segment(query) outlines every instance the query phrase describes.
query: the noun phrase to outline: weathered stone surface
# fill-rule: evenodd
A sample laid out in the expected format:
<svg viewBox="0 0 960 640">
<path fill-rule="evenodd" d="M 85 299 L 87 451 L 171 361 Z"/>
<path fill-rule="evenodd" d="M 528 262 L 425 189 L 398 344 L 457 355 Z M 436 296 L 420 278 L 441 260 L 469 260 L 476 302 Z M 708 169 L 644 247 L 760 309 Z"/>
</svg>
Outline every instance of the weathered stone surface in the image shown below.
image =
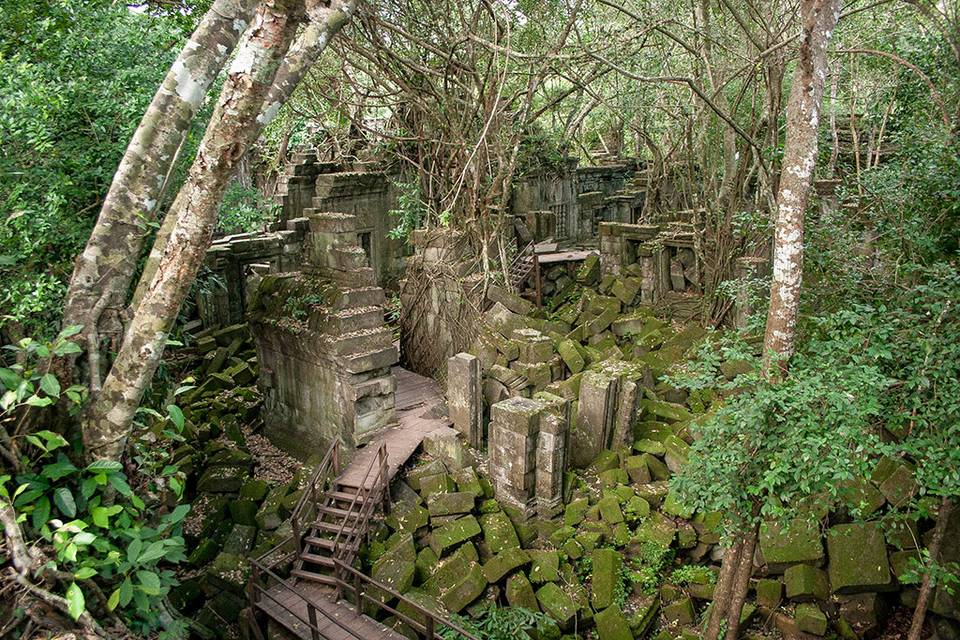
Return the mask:
<svg viewBox="0 0 960 640">
<path fill-rule="evenodd" d="M 918 486 L 914 478 L 913 469 L 905 464 L 900 464 L 894 471 L 887 476 L 880 485 L 880 490 L 889 502 L 895 507 L 901 506 L 911 499 L 917 492 Z"/>
<path fill-rule="evenodd" d="M 824 571 L 805 564 L 798 564 L 787 569 L 784 574 L 787 598 L 797 601 L 825 600 L 829 597 L 829 585 L 827 575 Z"/>
<path fill-rule="evenodd" d="M 843 597 L 840 604 L 840 615 L 860 637 L 871 637 L 881 630 L 886 620 L 888 610 L 888 606 L 881 594 L 873 593 L 864 593 Z"/>
<path fill-rule="evenodd" d="M 503 550 L 492 558 L 484 565 L 483 570 L 488 582 L 495 583 L 512 571 L 530 562 L 530 557 L 528 553 L 518 547 Z"/>
<path fill-rule="evenodd" d="M 283 508 L 282 501 L 286 494 L 286 487 L 281 485 L 270 491 L 266 498 L 262 503 L 255 517 L 256 523 L 261 529 L 268 530 L 272 530 L 276 529 L 286 520 L 287 510 Z"/>
<path fill-rule="evenodd" d="M 483 515 L 478 519 L 482 529 L 484 541 L 491 553 L 497 554 L 507 549 L 520 547 L 520 542 L 513 524 L 506 514 L 501 511 Z"/>
<path fill-rule="evenodd" d="M 431 532 L 430 546 L 438 556 L 442 556 L 445 551 L 480 534 L 482 530 L 479 523 L 474 516 L 468 515 Z"/>
<path fill-rule="evenodd" d="M 589 371 L 582 376 L 581 380 L 576 430 L 571 431 L 571 453 L 570 460 L 573 467 L 583 468 L 589 466 L 604 447 L 607 439 L 607 434 L 612 432 L 616 409 L 617 378 L 599 372 Z"/>
<path fill-rule="evenodd" d="M 475 498 L 474 494 L 465 492 L 454 492 L 450 493 L 438 493 L 429 496 L 427 500 L 428 509 L 430 517 L 470 513 L 474 506 Z"/>
<path fill-rule="evenodd" d="M 449 471 L 460 469 L 464 466 L 464 454 L 462 445 L 456 430 L 449 427 L 440 427 L 424 436 L 422 444 L 424 451 L 443 462 Z"/>
<path fill-rule="evenodd" d="M 421 477 L 419 481 L 420 491 L 421 495 L 428 498 L 434 494 L 451 492 L 455 490 L 455 484 L 451 478 L 447 473 L 443 472 L 435 475 Z"/>
<path fill-rule="evenodd" d="M 613 604 L 617 585 L 620 580 L 620 572 L 622 565 L 622 559 L 619 553 L 612 549 L 594 549 L 591 555 L 592 566 L 591 602 L 595 610 L 605 609 Z"/>
<path fill-rule="evenodd" d="M 557 347 L 557 350 L 564 363 L 571 372 L 575 374 L 583 370 L 586 364 L 585 360 L 578 349 L 576 343 L 572 340 L 567 339 L 560 342 Z"/>
<path fill-rule="evenodd" d="M 534 308 L 532 303 L 519 296 L 508 291 L 502 287 L 495 285 L 490 285 L 487 290 L 487 296 L 490 301 L 501 304 L 513 313 L 523 316 L 528 315 Z"/>
<path fill-rule="evenodd" d="M 663 616 L 669 623 L 680 626 L 692 624 L 695 620 L 695 613 L 692 600 L 688 597 L 684 597 L 663 607 Z"/>
<path fill-rule="evenodd" d="M 829 561 L 828 569 L 831 587 L 835 593 L 854 593 L 887 589 L 891 582 L 891 577 L 884 537 L 879 523 L 874 523 L 836 525 L 828 531 L 827 538 Z"/>
<path fill-rule="evenodd" d="M 447 376 L 447 400 L 449 416 L 456 430 L 461 433 L 470 447 L 479 448 L 482 444 L 483 429 L 482 418 L 482 397 L 480 361 L 477 357 L 466 353 L 460 353 L 448 359 Z"/>
<path fill-rule="evenodd" d="M 426 526 L 429 522 L 429 512 L 424 507 L 412 502 L 399 502 L 394 505 L 386 519 L 386 523 L 394 530 L 406 533 L 412 533 L 421 527 Z"/>
<path fill-rule="evenodd" d="M 531 584 L 526 575 L 521 572 L 518 572 L 509 577 L 506 582 L 506 597 L 510 606 L 515 607 L 524 608 L 535 612 L 539 611 L 539 605 L 535 593 Z"/>
<path fill-rule="evenodd" d="M 795 619 L 798 627 L 801 631 L 819 636 L 823 636 L 826 632 L 827 628 L 827 618 L 816 604 L 808 603 L 802 603 L 797 606 L 795 612 Z"/>
<path fill-rule="evenodd" d="M 572 598 L 554 582 L 549 582 L 538 589 L 536 593 L 537 600 L 542 611 L 554 619 L 564 629 L 568 628 L 572 623 L 576 615 L 578 607 Z"/>
<path fill-rule="evenodd" d="M 615 604 L 594 615 L 598 634 L 600 640 L 633 640 L 633 635 L 627 620 L 618 606 Z"/>
<path fill-rule="evenodd" d="M 412 469 L 407 473 L 406 479 L 409 486 L 416 491 L 421 491 L 420 482 L 422 478 L 443 474 L 447 472 L 446 467 L 438 460 L 431 460 Z"/>
<path fill-rule="evenodd" d="M 654 542 L 665 548 L 669 547 L 673 542 L 676 536 L 676 525 L 668 518 L 657 512 L 652 512 L 637 530 L 636 535 L 638 539 Z"/>
<path fill-rule="evenodd" d="M 449 612 L 458 613 L 482 594 L 487 584 L 487 581 L 482 570 L 479 565 L 473 564 L 462 579 L 440 595 L 440 599 Z"/>
<path fill-rule="evenodd" d="M 757 582 L 756 591 L 757 601 L 761 606 L 774 609 L 779 605 L 783 597 L 783 583 L 778 580 L 772 579 L 762 579 Z"/>
<path fill-rule="evenodd" d="M 564 524 L 568 526 L 575 526 L 581 523 L 590 507 L 588 499 L 582 498 L 570 502 L 566 507 L 564 514 Z"/>
<path fill-rule="evenodd" d="M 531 582 L 538 584 L 549 582 L 554 582 L 559 580 L 559 554 L 555 551 L 543 551 L 531 550 L 529 553 L 531 560 L 531 566 L 529 572 L 529 578 Z"/>
<path fill-rule="evenodd" d="M 791 565 L 797 563 L 820 564 L 823 559 L 823 546 L 818 523 L 808 519 L 800 519 L 792 522 L 787 529 L 775 523 L 766 523 L 761 526 L 759 544 L 764 559 L 771 571 L 781 572 Z"/>
<path fill-rule="evenodd" d="M 451 477 L 456 483 L 458 491 L 472 494 L 477 498 L 483 497 L 483 488 L 479 478 L 476 473 L 473 467 L 465 467 L 465 468 L 452 472 Z"/>
<path fill-rule="evenodd" d="M 478 553 L 476 548 L 470 541 L 458 547 L 455 551 L 439 561 L 439 563 L 435 561 L 431 576 L 424 583 L 423 588 L 430 593 L 438 596 L 458 582 L 478 561 Z"/>
<path fill-rule="evenodd" d="M 398 592 L 403 593 L 413 585 L 417 555 L 411 534 L 406 534 L 396 542 L 374 563 L 371 573 L 372 577 Z M 390 597 L 387 593 L 381 593 L 378 597 L 385 601 Z"/>
<path fill-rule="evenodd" d="M 618 501 L 615 497 L 610 496 L 602 499 L 598 502 L 597 506 L 599 510 L 601 518 L 607 523 L 612 525 L 622 522 L 624 518 Z"/>
</svg>

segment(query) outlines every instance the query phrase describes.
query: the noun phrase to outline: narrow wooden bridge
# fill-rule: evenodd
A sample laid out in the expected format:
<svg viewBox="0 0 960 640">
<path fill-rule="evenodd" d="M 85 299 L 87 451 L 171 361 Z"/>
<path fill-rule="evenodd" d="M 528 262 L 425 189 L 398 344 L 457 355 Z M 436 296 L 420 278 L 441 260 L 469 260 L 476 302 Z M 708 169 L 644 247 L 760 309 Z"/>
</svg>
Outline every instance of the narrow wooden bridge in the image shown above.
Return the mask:
<svg viewBox="0 0 960 640">
<path fill-rule="evenodd" d="M 247 590 L 251 605 L 249 625 L 254 638 L 266 640 L 260 620 L 275 623 L 294 638 L 313 640 L 366 640 L 370 639 L 405 640 L 403 636 L 362 613 L 373 609 L 393 616 L 427 640 L 435 639 L 440 625 L 457 630 L 464 638 L 477 640 L 455 624 L 417 605 L 391 588 L 360 572 L 355 565 L 361 545 L 369 539 L 374 523 L 389 511 L 389 483 L 430 432 L 449 425 L 449 421 L 427 415 L 443 400 L 435 381 L 397 367 L 393 372 L 397 380 L 396 403 L 398 423 L 361 450 L 345 468 L 341 471 L 339 445 L 334 443 L 312 475 L 291 517 L 292 537 L 252 562 L 252 576 Z M 405 611 L 414 611 L 416 619 L 395 609 L 397 602 L 403 602 Z"/>
</svg>

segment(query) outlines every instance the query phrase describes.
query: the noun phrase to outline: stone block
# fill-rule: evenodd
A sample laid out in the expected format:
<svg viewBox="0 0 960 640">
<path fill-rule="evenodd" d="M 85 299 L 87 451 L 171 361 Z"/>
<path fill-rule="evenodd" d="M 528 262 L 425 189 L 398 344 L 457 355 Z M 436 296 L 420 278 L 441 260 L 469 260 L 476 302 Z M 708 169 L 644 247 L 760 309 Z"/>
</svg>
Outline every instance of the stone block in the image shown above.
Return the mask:
<svg viewBox="0 0 960 640">
<path fill-rule="evenodd" d="M 479 565 L 473 564 L 463 578 L 441 594 L 440 598 L 447 610 L 453 613 L 458 613 L 482 594 L 487 585 L 487 581 L 482 570 Z"/>
<path fill-rule="evenodd" d="M 549 582 L 554 582 L 559 580 L 559 552 L 550 550 L 530 550 L 531 566 L 529 572 L 529 578 L 531 582 L 538 584 Z"/>
<path fill-rule="evenodd" d="M 591 556 L 592 565 L 591 602 L 594 609 L 598 611 L 606 608 L 613 604 L 617 587 L 621 578 L 620 573 L 622 565 L 622 559 L 619 553 L 611 548 L 593 549 Z"/>
<path fill-rule="evenodd" d="M 827 618 L 821 610 L 818 605 L 811 603 L 802 603 L 797 606 L 795 612 L 795 620 L 800 631 L 823 637 L 827 629 Z"/>
<path fill-rule="evenodd" d="M 483 570 L 488 582 L 493 583 L 497 582 L 509 573 L 516 569 L 529 563 L 530 559 L 529 553 L 518 547 L 512 547 L 504 550 L 493 557 L 484 564 Z"/>
<path fill-rule="evenodd" d="M 468 444 L 475 448 L 481 448 L 483 435 L 482 412 L 482 397 L 480 359 L 467 353 L 460 353 L 448 359 L 447 376 L 447 397 L 448 413 L 455 429 L 462 434 Z"/>
<path fill-rule="evenodd" d="M 905 464 L 900 464 L 883 481 L 880 485 L 880 490 L 886 498 L 889 503 L 895 507 L 899 507 L 905 504 L 915 495 L 918 490 L 918 486 L 914 478 L 914 473 L 912 468 Z"/>
<path fill-rule="evenodd" d="M 427 508 L 431 517 L 469 513 L 473 510 L 475 499 L 475 494 L 466 492 L 452 492 L 450 493 L 438 493 L 429 496 L 427 500 Z"/>
<path fill-rule="evenodd" d="M 617 378 L 602 373 L 590 371 L 583 374 L 581 379 L 576 430 L 571 431 L 571 464 L 575 467 L 581 468 L 589 466 L 606 446 L 607 437 L 612 431 L 616 410 Z"/>
<path fill-rule="evenodd" d="M 495 285 L 490 285 L 487 290 L 487 296 L 490 301 L 501 304 L 510 311 L 521 316 L 530 314 L 534 310 L 534 305 L 530 302 L 519 296 L 508 291 L 502 287 Z"/>
<path fill-rule="evenodd" d="M 422 446 L 425 452 L 442 461 L 449 470 L 456 470 L 464 467 L 464 452 L 456 430 L 449 427 L 441 427 L 429 433 L 423 438 Z"/>
<path fill-rule="evenodd" d="M 531 611 L 538 612 L 540 609 L 532 586 L 526 575 L 521 572 L 518 572 L 509 577 L 506 582 L 506 595 L 507 601 L 511 607 L 524 608 Z"/>
<path fill-rule="evenodd" d="M 466 467 L 451 473 L 451 477 L 455 482 L 457 486 L 457 491 L 462 492 L 469 493 L 478 498 L 483 497 L 483 487 L 473 467 Z"/>
<path fill-rule="evenodd" d="M 505 513 L 499 512 L 484 514 L 479 519 L 485 544 L 492 554 L 497 554 L 508 549 L 520 547 L 520 542 L 513 524 Z"/>
<path fill-rule="evenodd" d="M 446 473 L 448 469 L 438 460 L 431 461 L 420 465 L 410 470 L 407 474 L 407 484 L 416 491 L 420 491 L 420 479 L 426 477 Z"/>
<path fill-rule="evenodd" d="M 599 640 L 633 640 L 634 636 L 625 617 L 617 605 L 614 604 L 596 614 L 594 619 L 597 629 Z"/>
<path fill-rule="evenodd" d="M 688 597 L 684 597 L 663 607 L 663 615 L 670 625 L 683 626 L 692 624 L 696 619 L 692 600 Z"/>
<path fill-rule="evenodd" d="M 873 593 L 864 593 L 843 597 L 840 603 L 840 617 L 848 623 L 853 630 L 860 638 L 872 637 L 878 634 L 882 629 L 886 621 L 889 607 L 881 594 Z"/>
<path fill-rule="evenodd" d="M 512 432 L 527 435 L 534 435 L 539 430 L 539 415 L 543 408 L 542 403 L 526 398 L 514 397 L 491 406 L 491 422 L 496 422 L 499 426 Z"/>
<path fill-rule="evenodd" d="M 575 374 L 580 372 L 584 369 L 586 362 L 576 344 L 573 340 L 566 339 L 558 343 L 557 350 L 561 358 L 571 373 Z"/>
<path fill-rule="evenodd" d="M 762 579 L 757 582 L 756 591 L 756 598 L 759 605 L 771 609 L 778 607 L 783 597 L 783 583 L 775 579 Z"/>
<path fill-rule="evenodd" d="M 579 608 L 572 598 L 554 582 L 548 582 L 537 590 L 536 595 L 541 610 L 555 620 L 562 629 L 571 627 Z"/>
<path fill-rule="evenodd" d="M 885 541 L 879 522 L 859 523 L 837 525 L 829 529 L 827 536 L 829 563 L 828 568 L 831 587 L 836 593 L 855 593 L 888 589 L 891 585 L 891 577 Z"/>
<path fill-rule="evenodd" d="M 425 476 L 420 478 L 418 484 L 420 488 L 420 494 L 425 497 L 439 493 L 445 493 L 454 491 L 455 485 L 452 479 L 447 473 L 443 472 L 435 475 Z"/>
<path fill-rule="evenodd" d="M 614 525 L 623 522 L 624 518 L 617 497 L 609 496 L 600 500 L 597 505 L 601 517 L 606 524 Z"/>
<path fill-rule="evenodd" d="M 784 574 L 784 579 L 787 597 L 792 600 L 799 601 L 826 600 L 829 595 L 829 586 L 827 574 L 821 570 L 806 564 L 798 564 L 787 569 Z"/>
<path fill-rule="evenodd" d="M 823 545 L 820 532 L 819 524 L 811 519 L 798 519 L 791 522 L 788 528 L 775 523 L 765 523 L 761 526 L 759 544 L 762 555 L 770 571 L 780 573 L 792 564 L 803 563 L 818 565 L 823 561 Z"/>
<path fill-rule="evenodd" d="M 468 515 L 434 530 L 431 534 L 430 546 L 438 556 L 442 556 L 445 551 L 474 537 L 481 534 L 482 530 L 479 523 L 473 515 Z"/>
</svg>

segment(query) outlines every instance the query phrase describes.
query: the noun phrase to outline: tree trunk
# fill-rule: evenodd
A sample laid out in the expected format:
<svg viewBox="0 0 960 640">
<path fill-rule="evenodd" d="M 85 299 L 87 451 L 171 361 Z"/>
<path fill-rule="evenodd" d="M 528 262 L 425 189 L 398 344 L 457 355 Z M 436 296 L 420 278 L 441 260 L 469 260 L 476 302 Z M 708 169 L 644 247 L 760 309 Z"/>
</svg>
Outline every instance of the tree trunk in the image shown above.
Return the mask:
<svg viewBox="0 0 960 640">
<path fill-rule="evenodd" d="M 272 86 L 266 97 L 258 119 L 264 128 L 276 117 L 279 110 L 302 80 L 306 72 L 316 61 L 329 43 L 355 12 L 357 0 L 336 0 L 328 7 L 319 5 L 316 0 L 311 0 L 306 8 L 310 22 L 297 39 L 277 73 Z M 142 299 L 156 272 L 159 262 L 176 221 L 176 217 L 168 214 L 160 228 L 138 284 L 133 300 L 133 307 L 137 306 Z"/>
<path fill-rule="evenodd" d="M 728 609 L 736 572 L 740 561 L 741 552 L 743 545 L 742 541 L 737 541 L 728 549 L 723 558 L 707 625 L 704 635 L 704 640 L 717 640 L 722 622 Z"/>
<path fill-rule="evenodd" d="M 249 23 L 258 0 L 215 0 L 171 67 L 149 106 L 120 163 L 85 249 L 77 259 L 66 297 L 63 326 L 83 325 L 83 330 L 76 339 L 96 348 L 100 331 L 122 332 L 121 312 L 148 227 L 146 223 L 154 218 L 166 175 L 206 93 Z M 95 356 L 90 372 L 94 390 L 99 386 L 99 363 Z"/>
<path fill-rule="evenodd" d="M 802 4 L 804 35 L 787 109 L 786 136 L 782 165 L 776 200 L 777 207 L 773 263 L 773 276 L 764 342 L 764 370 L 768 372 L 774 360 L 783 373 L 794 350 L 795 328 L 798 314 L 803 262 L 803 223 L 817 152 L 817 137 L 824 86 L 827 71 L 826 50 L 840 14 L 840 0 L 804 0 Z"/>
<path fill-rule="evenodd" d="M 203 260 L 211 238 L 218 208 L 228 181 L 236 165 L 262 129 L 264 119 L 259 116 L 280 64 L 284 58 L 297 27 L 296 0 L 268 0 L 258 9 L 254 22 L 229 71 L 217 106 L 187 178 L 169 212 L 177 221 L 158 266 L 157 272 L 136 310 L 117 357 L 105 381 L 100 395 L 91 402 L 84 419 L 83 432 L 88 458 L 93 459 L 117 459 L 121 457 L 136 411 L 162 355 L 166 339 L 180 307 Z"/>
<path fill-rule="evenodd" d="M 725 640 L 736 640 L 739 634 L 740 618 L 749 588 L 749 582 L 752 575 L 754 555 L 758 535 L 756 526 L 745 538 L 731 589 L 730 598 L 726 615 L 727 625 Z"/>
<path fill-rule="evenodd" d="M 908 636 L 908 640 L 920 640 L 927 609 L 934 590 L 929 569 L 924 575 L 922 580 L 917 603 L 914 611 Z M 940 507 L 932 538 L 928 550 L 931 563 L 936 563 L 945 532 L 953 507 L 952 501 L 948 498 L 943 498 Z"/>
</svg>

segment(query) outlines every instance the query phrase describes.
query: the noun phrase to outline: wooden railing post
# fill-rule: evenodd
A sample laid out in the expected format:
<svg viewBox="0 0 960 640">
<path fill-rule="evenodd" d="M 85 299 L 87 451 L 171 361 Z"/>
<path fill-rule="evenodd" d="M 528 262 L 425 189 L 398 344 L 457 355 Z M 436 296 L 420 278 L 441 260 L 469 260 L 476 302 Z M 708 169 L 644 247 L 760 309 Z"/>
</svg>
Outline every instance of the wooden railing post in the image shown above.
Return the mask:
<svg viewBox="0 0 960 640">
<path fill-rule="evenodd" d="M 425 636 L 426 640 L 433 640 L 435 636 L 434 622 L 434 618 L 431 616 L 426 616 L 425 621 Z"/>
<path fill-rule="evenodd" d="M 389 471 L 387 455 L 385 445 L 381 445 L 380 453 L 381 455 L 381 476 L 379 482 L 381 486 L 383 505 L 383 511 L 386 516 L 390 511 L 390 505 L 389 484 L 388 475 Z"/>
<path fill-rule="evenodd" d="M 321 635 L 320 637 L 316 610 L 312 603 L 307 601 L 307 610 L 312 640 L 321 640 Z"/>
<path fill-rule="evenodd" d="M 354 592 L 356 603 L 356 610 L 358 615 L 362 615 L 363 611 L 362 597 L 361 592 L 361 583 L 360 576 L 355 573 L 353 577 L 353 583 Z"/>
</svg>

